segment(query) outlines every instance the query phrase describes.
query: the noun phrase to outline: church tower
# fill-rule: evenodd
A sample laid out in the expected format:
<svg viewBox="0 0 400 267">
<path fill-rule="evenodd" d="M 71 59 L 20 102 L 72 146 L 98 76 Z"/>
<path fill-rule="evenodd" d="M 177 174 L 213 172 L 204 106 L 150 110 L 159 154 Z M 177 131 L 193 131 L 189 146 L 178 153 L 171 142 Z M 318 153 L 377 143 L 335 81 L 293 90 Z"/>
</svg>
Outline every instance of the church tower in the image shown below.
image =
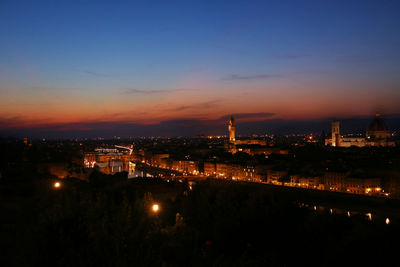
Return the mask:
<svg viewBox="0 0 400 267">
<path fill-rule="evenodd" d="M 231 117 L 229 123 L 229 128 L 228 126 L 229 132 L 229 141 L 230 143 L 234 143 L 235 141 L 235 122 L 233 117 Z"/>
<path fill-rule="evenodd" d="M 340 132 L 340 126 L 339 121 L 333 121 L 332 124 L 332 146 L 337 147 L 335 146 L 340 146 L 341 137 Z"/>
</svg>

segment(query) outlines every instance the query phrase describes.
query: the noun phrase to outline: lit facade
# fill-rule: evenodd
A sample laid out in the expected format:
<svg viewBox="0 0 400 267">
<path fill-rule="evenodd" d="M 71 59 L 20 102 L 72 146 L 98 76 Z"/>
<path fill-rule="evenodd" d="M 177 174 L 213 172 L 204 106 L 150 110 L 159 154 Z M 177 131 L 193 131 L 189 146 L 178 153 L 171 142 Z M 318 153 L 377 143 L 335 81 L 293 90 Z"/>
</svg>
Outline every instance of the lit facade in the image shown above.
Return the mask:
<svg viewBox="0 0 400 267">
<path fill-rule="evenodd" d="M 235 128 L 236 130 L 235 122 L 233 117 L 230 118 L 228 129 L 229 131 L 229 142 L 231 143 L 235 143 L 236 139 L 235 141 Z"/>
<path fill-rule="evenodd" d="M 377 113 L 375 118 L 370 124 L 367 129 L 366 133 L 366 137 L 345 137 L 341 136 L 340 131 L 340 125 L 339 121 L 333 121 L 331 128 L 331 137 L 326 139 L 325 140 L 325 145 L 335 147 L 349 147 L 354 146 L 358 147 L 371 146 L 395 146 L 394 142 L 389 140 L 391 136 L 390 132 L 381 118 L 379 113 Z"/>
<path fill-rule="evenodd" d="M 251 155 L 258 154 L 271 154 L 270 149 L 271 151 L 271 148 L 267 148 L 267 144 L 266 140 L 252 139 L 245 139 L 237 140 L 235 137 L 235 133 L 236 129 L 235 120 L 232 116 L 229 121 L 228 128 L 229 136 L 229 140 L 226 144 L 226 149 L 230 151 L 228 152 L 234 153 L 239 152 L 243 152 L 247 153 Z M 252 145 L 261 146 L 261 149 L 260 147 L 256 148 L 244 148 L 239 146 L 250 146 Z"/>
<path fill-rule="evenodd" d="M 91 168 L 98 167 L 100 171 L 106 174 L 114 174 L 119 172 L 126 171 L 128 172 L 133 169 L 131 165 L 134 160 L 134 156 L 129 153 L 118 152 L 118 149 L 107 149 L 99 148 L 94 150 L 96 152 L 85 153 L 83 163 L 84 167 Z"/>
</svg>

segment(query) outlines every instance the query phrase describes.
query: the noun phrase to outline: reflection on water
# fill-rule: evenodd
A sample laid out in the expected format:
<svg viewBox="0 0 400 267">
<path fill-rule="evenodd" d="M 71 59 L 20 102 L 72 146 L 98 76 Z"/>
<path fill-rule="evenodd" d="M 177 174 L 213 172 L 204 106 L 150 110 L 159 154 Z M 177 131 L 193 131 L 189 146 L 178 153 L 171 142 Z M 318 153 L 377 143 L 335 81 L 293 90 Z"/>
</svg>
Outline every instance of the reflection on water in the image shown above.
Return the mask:
<svg viewBox="0 0 400 267">
<path fill-rule="evenodd" d="M 382 222 L 384 218 L 384 223 L 388 225 L 391 223 L 391 219 L 390 219 L 382 214 L 376 214 L 374 215 L 370 212 L 365 213 L 365 211 L 361 211 L 351 210 L 351 211 L 339 208 L 329 208 L 329 213 L 332 215 L 347 215 L 347 217 L 352 217 L 361 215 L 365 216 L 368 221 L 375 221 Z M 313 210 L 317 212 L 325 212 L 328 208 L 324 206 L 319 206 L 307 204 L 302 202 L 298 202 L 300 203 L 297 203 L 300 208 L 305 208 Z"/>
</svg>

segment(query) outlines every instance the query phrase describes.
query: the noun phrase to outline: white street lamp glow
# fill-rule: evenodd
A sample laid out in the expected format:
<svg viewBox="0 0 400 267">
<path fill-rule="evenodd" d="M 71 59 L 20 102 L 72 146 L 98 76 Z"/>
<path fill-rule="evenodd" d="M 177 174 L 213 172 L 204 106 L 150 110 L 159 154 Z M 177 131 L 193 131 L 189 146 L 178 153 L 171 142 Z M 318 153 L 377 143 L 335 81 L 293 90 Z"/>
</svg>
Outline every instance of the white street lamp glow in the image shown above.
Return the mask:
<svg viewBox="0 0 400 267">
<path fill-rule="evenodd" d="M 160 207 L 159 206 L 158 204 L 153 204 L 152 207 L 152 211 L 156 213 L 158 212 Z"/>
</svg>

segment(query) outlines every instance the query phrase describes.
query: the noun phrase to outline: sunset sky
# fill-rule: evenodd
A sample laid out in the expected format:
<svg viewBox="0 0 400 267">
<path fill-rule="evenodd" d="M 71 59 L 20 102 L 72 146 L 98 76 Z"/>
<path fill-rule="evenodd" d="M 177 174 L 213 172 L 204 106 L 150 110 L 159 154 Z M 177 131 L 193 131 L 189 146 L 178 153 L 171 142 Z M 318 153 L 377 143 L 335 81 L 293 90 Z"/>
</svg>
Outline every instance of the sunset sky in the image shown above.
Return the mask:
<svg viewBox="0 0 400 267">
<path fill-rule="evenodd" d="M 378 110 L 386 114 L 400 114 L 400 1 L 170 1 L 36 1 L 0 0 L 0 130 L 53 128 L 59 131 L 66 129 L 84 130 L 88 126 L 92 131 L 110 124 L 157 125 L 173 121 L 219 122 L 228 115 L 237 114 L 241 122 L 272 120 L 311 120 L 335 117 L 369 116 Z"/>
</svg>

